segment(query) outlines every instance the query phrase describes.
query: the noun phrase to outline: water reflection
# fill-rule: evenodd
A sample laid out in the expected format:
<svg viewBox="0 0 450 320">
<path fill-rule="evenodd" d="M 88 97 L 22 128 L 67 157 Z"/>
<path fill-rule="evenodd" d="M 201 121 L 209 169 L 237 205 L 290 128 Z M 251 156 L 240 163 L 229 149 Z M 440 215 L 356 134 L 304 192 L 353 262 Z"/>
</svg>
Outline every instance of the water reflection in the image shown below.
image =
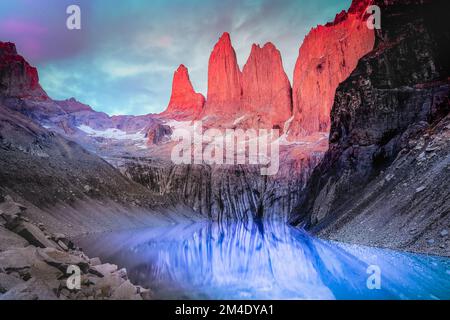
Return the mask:
<svg viewBox="0 0 450 320">
<path fill-rule="evenodd" d="M 141 285 L 149 287 L 162 299 L 364 299 L 450 299 L 450 259 L 400 253 L 394 251 L 336 244 L 315 239 L 282 223 L 239 223 L 224 225 L 209 223 L 173 226 L 89 236 L 78 241 L 88 254 L 127 268 L 131 280 Z M 368 276 L 367 269 L 369 265 L 377 265 L 382 269 L 381 290 L 369 290 L 366 284 Z"/>
</svg>

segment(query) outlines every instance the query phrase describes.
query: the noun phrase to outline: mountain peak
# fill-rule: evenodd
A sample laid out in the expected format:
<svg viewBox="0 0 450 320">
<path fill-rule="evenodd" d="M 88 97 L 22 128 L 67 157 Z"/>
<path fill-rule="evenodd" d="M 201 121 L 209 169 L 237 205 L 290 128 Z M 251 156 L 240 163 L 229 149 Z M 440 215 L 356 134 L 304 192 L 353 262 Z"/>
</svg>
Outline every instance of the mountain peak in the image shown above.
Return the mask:
<svg viewBox="0 0 450 320">
<path fill-rule="evenodd" d="M 31 98 L 43 100 L 47 100 L 48 96 L 39 84 L 39 79 L 37 69 L 33 67 L 20 55 L 17 52 L 15 44 L 8 42 L 0 42 L 0 94 L 11 97 L 20 98 Z"/>
<path fill-rule="evenodd" d="M 200 93 L 196 93 L 191 83 L 187 67 L 181 64 L 174 73 L 172 87 L 172 93 L 168 107 L 164 114 L 169 114 L 173 117 L 180 118 L 193 118 L 200 113 L 205 102 L 204 96 Z"/>
<path fill-rule="evenodd" d="M 225 32 L 220 38 L 216 44 L 210 56 L 208 70 L 208 89 L 207 102 L 205 108 L 205 112 L 211 114 L 234 113 L 239 109 L 241 96 L 241 72 L 239 68 L 235 51 L 232 45 L 229 33 Z"/>
<path fill-rule="evenodd" d="M 7 55 L 17 55 L 17 52 L 15 44 L 10 42 L 1 42 L 0 40 L 0 56 Z"/>
<path fill-rule="evenodd" d="M 256 126 L 269 127 L 277 126 L 282 128 L 286 120 L 290 118 L 292 106 L 291 97 L 291 87 L 290 82 L 283 68 L 281 54 L 277 48 L 272 43 L 268 42 L 262 47 L 256 44 L 253 45 L 250 55 L 243 69 L 242 75 L 243 109 L 258 114 L 261 123 L 255 124 Z"/>
</svg>

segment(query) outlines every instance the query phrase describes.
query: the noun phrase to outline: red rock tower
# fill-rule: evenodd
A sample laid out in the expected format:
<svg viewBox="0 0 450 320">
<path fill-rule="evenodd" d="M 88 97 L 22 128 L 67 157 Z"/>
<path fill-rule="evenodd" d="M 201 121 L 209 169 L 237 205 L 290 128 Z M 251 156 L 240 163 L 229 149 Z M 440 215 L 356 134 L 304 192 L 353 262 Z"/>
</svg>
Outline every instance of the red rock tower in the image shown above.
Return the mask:
<svg viewBox="0 0 450 320">
<path fill-rule="evenodd" d="M 260 122 L 258 126 L 267 127 L 272 127 L 277 126 L 282 129 L 286 120 L 290 118 L 292 110 L 291 87 L 289 80 L 283 68 L 281 55 L 279 51 L 272 43 L 267 43 L 262 48 L 258 45 L 253 45 L 248 60 L 243 69 L 242 76 L 242 90 L 243 94 L 242 98 L 243 110 L 257 115 Z"/>
<path fill-rule="evenodd" d="M 208 87 L 207 100 L 204 111 L 204 115 L 209 115 L 234 114 L 240 109 L 242 89 L 241 88 L 241 73 L 237 61 L 236 54 L 231 42 L 229 33 L 224 33 L 215 46 L 210 56 L 208 70 Z"/>
<path fill-rule="evenodd" d="M 203 95 L 195 92 L 189 77 L 188 70 L 184 65 L 180 65 L 174 74 L 172 86 L 172 93 L 168 107 L 164 113 L 165 115 L 169 115 L 176 119 L 194 119 L 202 110 L 205 100 Z"/>
</svg>

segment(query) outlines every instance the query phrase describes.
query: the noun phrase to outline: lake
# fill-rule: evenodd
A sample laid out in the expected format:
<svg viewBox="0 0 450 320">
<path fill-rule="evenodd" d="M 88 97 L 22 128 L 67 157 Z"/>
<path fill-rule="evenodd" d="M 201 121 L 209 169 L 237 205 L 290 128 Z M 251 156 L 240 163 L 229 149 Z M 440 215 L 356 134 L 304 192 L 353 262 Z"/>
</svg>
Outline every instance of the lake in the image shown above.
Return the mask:
<svg viewBox="0 0 450 320">
<path fill-rule="evenodd" d="M 259 299 L 263 300 L 280 299 L 450 299 L 450 259 L 324 241 L 313 237 L 302 231 L 280 222 L 222 224 L 205 222 L 91 235 L 75 240 L 90 257 L 100 257 L 102 261 L 116 264 L 127 269 L 130 280 L 134 283 L 151 289 L 158 299 Z"/>
</svg>

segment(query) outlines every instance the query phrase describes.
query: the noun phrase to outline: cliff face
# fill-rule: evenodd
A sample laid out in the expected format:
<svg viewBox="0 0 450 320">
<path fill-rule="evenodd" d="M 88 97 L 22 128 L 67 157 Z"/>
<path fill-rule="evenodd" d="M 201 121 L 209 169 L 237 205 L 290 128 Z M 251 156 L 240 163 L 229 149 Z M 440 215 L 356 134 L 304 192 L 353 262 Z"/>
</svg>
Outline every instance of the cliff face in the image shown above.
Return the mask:
<svg viewBox="0 0 450 320">
<path fill-rule="evenodd" d="M 184 65 L 180 65 L 174 74 L 170 101 L 167 109 L 163 114 L 176 120 L 193 119 L 197 117 L 202 110 L 205 100 L 203 95 L 195 92 L 189 77 L 188 70 Z"/>
<path fill-rule="evenodd" d="M 175 165 L 167 159 L 145 158 L 124 158 L 108 159 L 112 164 L 120 169 L 123 174 L 163 197 L 168 197 L 193 209 L 204 217 L 225 221 L 245 221 L 258 218 L 283 220 L 287 221 L 289 214 L 299 199 L 299 195 L 314 168 L 322 157 L 327 145 L 326 140 L 321 143 L 308 145 L 297 148 L 282 148 L 280 156 L 282 160 L 278 174 L 274 176 L 262 176 L 258 166 L 246 165 L 231 166 L 201 165 Z M 160 157 L 162 152 L 157 152 Z"/>
<path fill-rule="evenodd" d="M 253 44 L 249 58 L 243 69 L 242 76 L 242 100 L 243 110 L 259 115 L 255 121 L 260 121 L 263 127 L 274 127 L 283 128 L 285 122 L 290 118 L 292 110 L 291 86 L 288 78 L 283 68 L 281 54 L 272 43 L 268 43 L 262 47 Z M 256 123 L 256 127 L 261 126 Z"/>
<path fill-rule="evenodd" d="M 207 100 L 204 111 L 204 115 L 221 114 L 234 114 L 240 109 L 242 88 L 241 90 L 241 72 L 238 65 L 235 51 L 232 45 L 229 33 L 224 33 L 215 46 L 210 56 L 208 70 L 208 87 Z"/>
<path fill-rule="evenodd" d="M 35 99 L 44 100 L 48 99 L 48 96 L 39 84 L 39 80 L 37 70 L 28 63 L 22 56 L 18 55 L 14 44 L 4 42 L 0 42 L 0 94 L 5 96 L 21 98 L 29 98 L 31 97 Z"/>
<path fill-rule="evenodd" d="M 337 15 L 334 22 L 313 29 L 306 37 L 299 51 L 299 56 L 294 70 L 293 87 L 293 110 L 294 118 L 289 131 L 291 137 L 318 131 L 328 131 L 330 127 L 330 112 L 334 99 L 335 91 L 339 84 L 349 76 L 356 66 L 358 60 L 372 49 L 374 44 L 374 31 L 367 27 L 364 13 L 371 0 L 354 0 L 348 12 L 342 12 Z"/>
<path fill-rule="evenodd" d="M 450 150 L 449 87 L 450 64 L 448 58 L 450 33 L 446 23 L 445 1 L 390 1 L 386 3 L 377 1 L 382 10 L 382 29 L 377 31 L 375 49 L 361 60 L 352 75 L 338 87 L 331 117 L 330 149 L 314 172 L 292 217 L 292 223 L 303 225 L 326 237 L 339 240 L 449 255 L 449 244 L 445 229 L 449 224 L 450 200 L 449 177 Z"/>
</svg>

